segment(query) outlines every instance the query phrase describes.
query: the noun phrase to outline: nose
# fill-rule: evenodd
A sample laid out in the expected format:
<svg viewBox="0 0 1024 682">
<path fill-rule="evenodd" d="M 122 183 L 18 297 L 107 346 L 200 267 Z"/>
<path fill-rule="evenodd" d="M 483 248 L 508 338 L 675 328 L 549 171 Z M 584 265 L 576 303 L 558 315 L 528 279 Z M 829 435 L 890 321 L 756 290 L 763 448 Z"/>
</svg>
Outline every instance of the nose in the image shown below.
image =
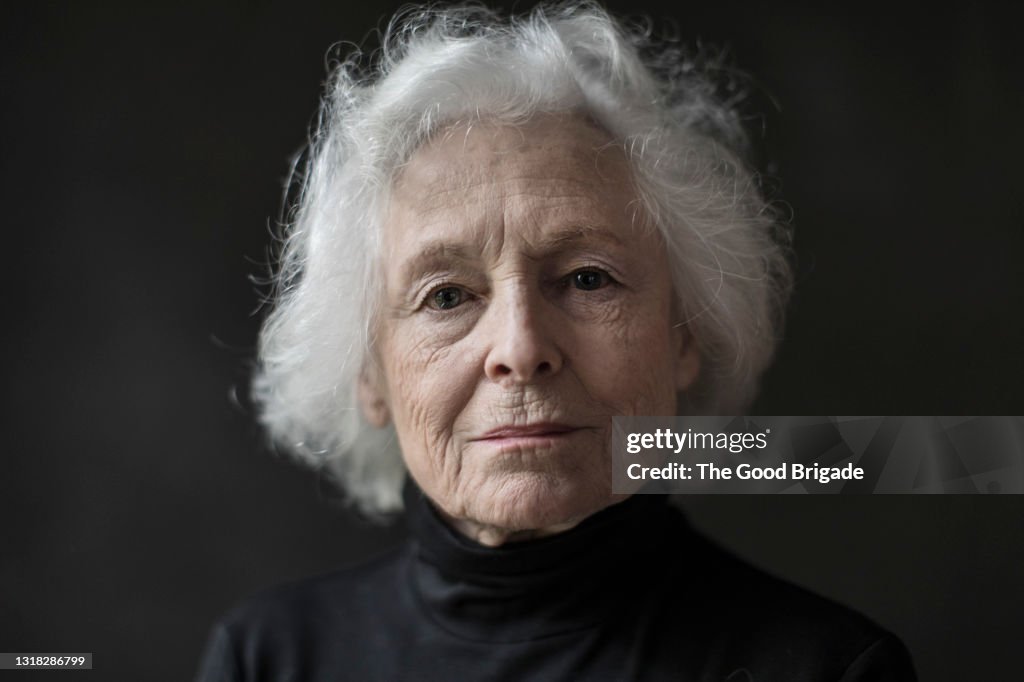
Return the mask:
<svg viewBox="0 0 1024 682">
<path fill-rule="evenodd" d="M 539 381 L 558 373 L 564 364 L 564 356 L 559 343 L 559 333 L 563 328 L 559 321 L 539 295 L 533 295 L 522 286 L 513 291 L 504 292 L 493 299 L 488 310 L 487 320 L 490 345 L 485 360 L 485 375 L 493 381 L 506 384 L 526 384 Z"/>
</svg>

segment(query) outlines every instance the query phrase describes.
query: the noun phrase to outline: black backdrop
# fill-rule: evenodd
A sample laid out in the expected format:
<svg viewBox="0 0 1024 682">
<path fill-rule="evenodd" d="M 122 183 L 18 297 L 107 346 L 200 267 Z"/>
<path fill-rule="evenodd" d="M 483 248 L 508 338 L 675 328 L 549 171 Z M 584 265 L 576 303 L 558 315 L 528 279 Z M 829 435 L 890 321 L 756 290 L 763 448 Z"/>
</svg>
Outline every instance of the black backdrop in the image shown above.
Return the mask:
<svg viewBox="0 0 1024 682">
<path fill-rule="evenodd" d="M 401 526 L 381 531 L 343 511 L 322 481 L 269 453 L 242 399 L 259 318 L 250 274 L 261 274 L 288 158 L 302 145 L 324 80 L 324 51 L 337 39 L 361 42 L 399 3 L 353 8 L 339 2 L 232 2 L 206 6 L 72 3 L 9 13 L 0 25 L 4 304 L 0 521 L 0 652 L 94 652 L 96 671 L 63 674 L 82 679 L 181 680 L 192 675 L 208 626 L 227 606 L 258 588 L 357 561 L 401 538 Z M 786 340 L 753 414 L 1023 414 L 1024 204 L 1021 191 L 1022 59 L 1010 14 L 974 5 L 950 9 L 799 10 L 792 4 L 612 2 L 613 10 L 671 18 L 681 38 L 729 47 L 735 65 L 753 75 L 758 154 L 793 213 L 800 275 Z M 1019 670 L 1024 614 L 1024 497 L 697 498 L 691 502 L 693 522 L 759 565 L 859 609 L 905 638 L 924 680 L 997 679 Z"/>
</svg>

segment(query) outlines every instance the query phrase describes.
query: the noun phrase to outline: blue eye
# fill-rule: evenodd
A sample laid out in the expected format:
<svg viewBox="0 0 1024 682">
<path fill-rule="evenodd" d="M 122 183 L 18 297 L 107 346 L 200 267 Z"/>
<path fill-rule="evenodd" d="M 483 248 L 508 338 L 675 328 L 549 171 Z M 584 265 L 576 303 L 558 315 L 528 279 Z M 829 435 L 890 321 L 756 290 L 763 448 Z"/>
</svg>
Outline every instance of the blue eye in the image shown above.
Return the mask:
<svg viewBox="0 0 1024 682">
<path fill-rule="evenodd" d="M 430 300 L 433 307 L 440 310 L 446 310 L 454 308 L 463 303 L 465 298 L 463 290 L 457 287 L 448 286 L 436 290 L 431 296 Z"/>
<path fill-rule="evenodd" d="M 586 291 L 591 291 L 599 289 L 607 285 L 610 280 L 609 276 L 605 273 L 599 270 L 581 270 L 576 272 L 571 276 L 573 285 L 578 289 Z"/>
</svg>

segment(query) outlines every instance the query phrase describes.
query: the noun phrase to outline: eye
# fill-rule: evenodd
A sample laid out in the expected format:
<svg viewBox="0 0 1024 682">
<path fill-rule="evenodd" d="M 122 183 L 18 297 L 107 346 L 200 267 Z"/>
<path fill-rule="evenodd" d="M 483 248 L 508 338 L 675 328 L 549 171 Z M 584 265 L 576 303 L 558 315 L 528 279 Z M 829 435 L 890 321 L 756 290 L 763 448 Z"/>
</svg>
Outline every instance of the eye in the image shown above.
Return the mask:
<svg viewBox="0 0 1024 682">
<path fill-rule="evenodd" d="M 446 310 L 454 308 L 462 304 L 467 298 L 465 291 L 459 287 L 449 286 L 445 286 L 436 290 L 429 295 L 427 302 L 429 306 L 439 310 Z"/>
<path fill-rule="evenodd" d="M 574 287 L 581 290 L 588 291 L 598 290 L 612 282 L 610 276 L 604 271 L 593 269 L 582 269 L 570 275 L 571 281 Z"/>
</svg>

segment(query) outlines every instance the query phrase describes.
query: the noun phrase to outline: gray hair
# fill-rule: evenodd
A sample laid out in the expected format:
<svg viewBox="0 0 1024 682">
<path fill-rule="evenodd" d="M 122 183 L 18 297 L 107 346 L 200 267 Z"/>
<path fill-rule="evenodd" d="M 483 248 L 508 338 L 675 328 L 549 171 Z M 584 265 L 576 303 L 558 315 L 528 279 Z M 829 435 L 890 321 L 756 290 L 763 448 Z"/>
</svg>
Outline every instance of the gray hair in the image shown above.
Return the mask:
<svg viewBox="0 0 1024 682">
<path fill-rule="evenodd" d="M 716 83 L 707 70 L 675 49 L 655 48 L 642 30 L 627 29 L 593 3 L 572 3 L 538 8 L 527 16 L 505 19 L 481 7 L 410 9 L 398 15 L 385 32 L 381 49 L 366 69 L 357 54 L 333 68 L 303 171 L 292 173 L 297 199 L 286 226 L 274 280 L 274 306 L 262 327 L 253 390 L 263 423 L 276 443 L 303 461 L 328 473 L 363 512 L 380 513 L 399 510 L 405 469 L 393 430 L 373 428 L 362 416 L 357 399 L 358 378 L 369 360 L 379 287 L 380 216 L 395 172 L 429 136 L 450 126 L 482 120 L 516 124 L 542 113 L 578 112 L 602 126 L 629 156 L 641 205 L 666 242 L 680 314 L 699 345 L 702 363 L 700 378 L 679 402 L 687 413 L 738 414 L 749 405 L 776 346 L 791 285 L 787 231 L 761 195 L 756 177 L 741 158 L 747 142 L 733 104 L 716 96 Z"/>
</svg>

